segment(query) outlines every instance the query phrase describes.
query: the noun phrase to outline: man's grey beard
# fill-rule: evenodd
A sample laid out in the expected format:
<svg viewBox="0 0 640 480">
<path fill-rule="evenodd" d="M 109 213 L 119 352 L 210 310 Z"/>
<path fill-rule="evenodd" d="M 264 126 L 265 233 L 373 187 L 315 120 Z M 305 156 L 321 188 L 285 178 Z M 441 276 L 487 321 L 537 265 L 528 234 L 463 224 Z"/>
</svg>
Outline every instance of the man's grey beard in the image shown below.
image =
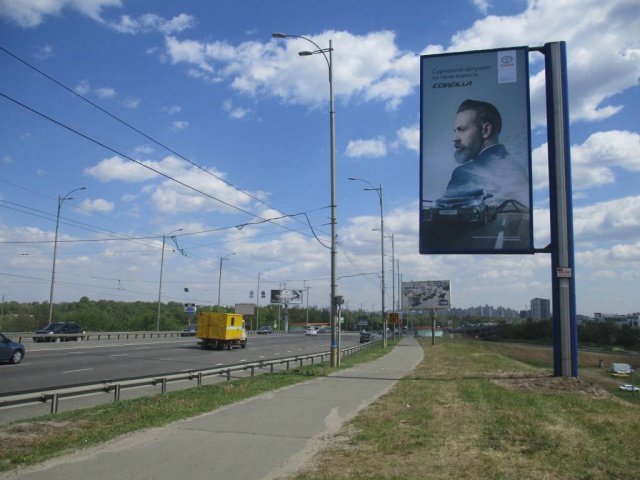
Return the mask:
<svg viewBox="0 0 640 480">
<path fill-rule="evenodd" d="M 464 146 L 459 143 L 454 143 L 455 150 L 454 155 L 456 162 L 460 164 L 464 164 L 476 158 L 481 149 L 483 142 L 483 137 L 479 135 L 473 138 L 473 140 L 469 146 Z"/>
</svg>

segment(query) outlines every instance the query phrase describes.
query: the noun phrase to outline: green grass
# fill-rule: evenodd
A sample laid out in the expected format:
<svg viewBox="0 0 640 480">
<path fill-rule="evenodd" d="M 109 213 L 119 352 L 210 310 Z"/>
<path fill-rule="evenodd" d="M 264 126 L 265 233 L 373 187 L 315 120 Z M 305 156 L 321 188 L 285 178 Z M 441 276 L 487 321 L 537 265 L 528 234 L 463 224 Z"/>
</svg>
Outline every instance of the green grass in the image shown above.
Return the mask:
<svg viewBox="0 0 640 480">
<path fill-rule="evenodd" d="M 502 479 L 507 480 L 546 479 L 610 479 L 639 477 L 640 406 L 620 401 L 610 393 L 583 379 L 550 378 L 551 363 L 544 360 L 547 350 L 515 346 L 504 346 L 460 339 L 442 339 L 435 347 L 422 340 L 425 357 L 422 363 L 389 392 L 355 418 L 338 433 L 333 442 L 312 461 L 309 467 L 291 478 L 298 480 L 342 479 Z"/>
</svg>

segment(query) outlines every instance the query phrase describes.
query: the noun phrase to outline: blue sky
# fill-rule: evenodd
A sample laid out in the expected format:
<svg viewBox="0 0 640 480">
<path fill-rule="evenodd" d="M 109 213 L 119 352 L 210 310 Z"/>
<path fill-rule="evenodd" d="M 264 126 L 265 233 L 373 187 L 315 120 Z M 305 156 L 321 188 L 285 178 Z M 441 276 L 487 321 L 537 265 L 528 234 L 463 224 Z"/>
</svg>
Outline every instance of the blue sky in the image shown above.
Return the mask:
<svg viewBox="0 0 640 480">
<path fill-rule="evenodd" d="M 636 290 L 640 283 L 640 198 L 638 191 L 640 164 L 640 6 L 636 0 L 450 1 L 339 1 L 309 2 L 66 0 L 0 0 L 0 263 L 0 291 L 7 301 L 49 301 L 57 198 L 83 186 L 62 203 L 54 301 L 74 301 L 82 298 L 157 302 L 163 236 L 175 232 L 177 245 L 168 237 L 164 258 L 162 300 L 208 305 L 217 303 L 220 258 L 224 256 L 220 302 L 229 305 L 253 301 L 260 271 L 260 290 L 309 287 L 309 305 L 327 306 L 329 297 L 330 168 L 328 67 L 322 56 L 300 57 L 296 53 L 312 46 L 300 39 L 272 39 L 272 32 L 304 35 L 324 48 L 332 41 L 336 129 L 338 249 L 338 292 L 346 297 L 349 309 L 380 310 L 380 249 L 378 196 L 347 177 L 359 177 L 384 188 L 385 231 L 392 235 L 403 281 L 451 279 L 454 307 L 490 305 L 524 309 L 534 297 L 551 298 L 549 255 L 418 255 L 419 144 L 419 56 L 425 54 L 567 42 L 569 84 L 578 314 L 639 312 Z M 549 227 L 543 58 L 539 53 L 530 53 L 535 247 L 549 244 Z M 391 239 L 386 239 L 387 306 L 391 304 Z"/>
</svg>

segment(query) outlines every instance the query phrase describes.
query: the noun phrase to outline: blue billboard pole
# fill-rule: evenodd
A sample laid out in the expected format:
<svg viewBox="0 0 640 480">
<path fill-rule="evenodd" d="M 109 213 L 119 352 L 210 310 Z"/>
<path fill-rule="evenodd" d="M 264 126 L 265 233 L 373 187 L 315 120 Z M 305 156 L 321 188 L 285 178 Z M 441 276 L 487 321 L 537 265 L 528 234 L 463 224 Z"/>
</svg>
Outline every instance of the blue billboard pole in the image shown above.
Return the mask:
<svg viewBox="0 0 640 480">
<path fill-rule="evenodd" d="M 546 43 L 540 50 L 545 56 L 545 68 L 547 99 L 547 120 L 551 239 L 552 273 L 552 294 L 554 353 L 554 376 L 578 377 L 577 340 L 577 329 L 575 299 L 575 274 L 571 176 L 567 82 L 566 49 L 565 42 Z"/>
</svg>

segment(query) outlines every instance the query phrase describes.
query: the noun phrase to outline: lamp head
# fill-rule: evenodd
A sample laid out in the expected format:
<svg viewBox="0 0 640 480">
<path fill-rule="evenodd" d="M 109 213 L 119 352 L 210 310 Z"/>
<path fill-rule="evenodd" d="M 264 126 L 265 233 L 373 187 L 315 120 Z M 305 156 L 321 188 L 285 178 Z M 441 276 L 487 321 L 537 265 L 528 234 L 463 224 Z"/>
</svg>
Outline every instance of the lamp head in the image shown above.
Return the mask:
<svg viewBox="0 0 640 480">
<path fill-rule="evenodd" d="M 309 56 L 313 55 L 313 52 L 309 51 L 302 51 L 297 54 L 300 56 Z"/>
<path fill-rule="evenodd" d="M 273 34 L 272 32 L 272 37 L 275 38 L 285 38 L 286 36 L 286 34 L 279 32 L 274 32 Z"/>
</svg>

